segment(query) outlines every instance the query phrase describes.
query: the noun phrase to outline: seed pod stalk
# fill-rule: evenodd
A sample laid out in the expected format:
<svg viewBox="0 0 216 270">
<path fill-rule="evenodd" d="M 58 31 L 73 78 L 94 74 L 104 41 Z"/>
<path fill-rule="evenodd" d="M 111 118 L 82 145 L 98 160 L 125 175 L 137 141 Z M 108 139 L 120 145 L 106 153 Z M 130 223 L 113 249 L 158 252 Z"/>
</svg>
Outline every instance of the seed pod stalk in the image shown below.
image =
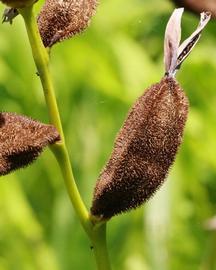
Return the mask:
<svg viewBox="0 0 216 270">
<path fill-rule="evenodd" d="M 92 220 L 88 211 L 85 206 L 78 189 L 75 181 L 71 165 L 67 147 L 65 143 L 63 131 L 54 89 L 49 68 L 49 58 L 46 50 L 42 42 L 39 32 L 38 27 L 33 11 L 32 6 L 24 9 L 20 9 L 19 12 L 23 17 L 28 35 L 36 67 L 37 67 L 43 89 L 48 111 L 49 113 L 50 121 L 59 131 L 61 138 L 60 142 L 50 147 L 56 158 L 61 169 L 67 191 L 72 204 L 77 215 L 85 231 L 96 250 L 100 250 L 100 247 L 103 246 L 103 252 L 95 252 L 95 256 L 97 263 L 98 270 L 111 270 L 107 254 L 106 243 L 106 238 L 104 237 L 105 230 L 101 231 L 104 225 L 100 220 L 96 222 L 97 226 L 102 225 L 101 230 L 94 230 L 95 224 Z M 102 260 L 104 260 L 104 265 L 100 264 Z M 101 258 L 102 255 L 104 259 Z"/>
</svg>

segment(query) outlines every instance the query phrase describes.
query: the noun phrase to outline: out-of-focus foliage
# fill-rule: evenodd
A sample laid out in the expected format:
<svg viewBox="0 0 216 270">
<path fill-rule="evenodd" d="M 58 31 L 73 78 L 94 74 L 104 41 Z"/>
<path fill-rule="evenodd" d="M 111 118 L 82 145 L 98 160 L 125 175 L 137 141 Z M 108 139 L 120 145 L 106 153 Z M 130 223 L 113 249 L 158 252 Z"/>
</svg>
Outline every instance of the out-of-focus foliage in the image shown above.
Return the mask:
<svg viewBox="0 0 216 270">
<path fill-rule="evenodd" d="M 172 3 L 167 0 L 102 0 L 89 30 L 81 35 L 55 46 L 51 53 L 51 63 L 58 101 L 75 174 L 79 188 L 89 208 L 94 184 L 101 169 L 111 151 L 114 138 L 122 123 L 129 108 L 133 102 L 149 85 L 158 81 L 163 76 L 163 36 L 166 23 L 173 9 Z M 120 270 L 214 270 L 216 258 L 216 233 L 207 230 L 205 223 L 216 214 L 216 23 L 212 21 L 204 32 L 200 43 L 183 66 L 177 77 L 189 97 L 191 106 L 183 144 L 165 185 L 143 208 L 112 219 L 108 228 L 108 242 L 113 268 Z M 95 269 L 94 260 L 89 246 L 89 242 L 80 225 L 69 202 L 59 169 L 52 154 L 47 149 L 42 157 L 30 167 L 0 179 L 0 270 L 44 270 Z M 2 111 L 11 111 L 24 114 L 48 123 L 47 112 L 40 84 L 32 58 L 22 19 L 17 17 L 12 26 L 5 24 L 0 26 L 0 105 Z M 197 25 L 199 19 L 186 12 L 183 21 L 183 37 L 189 35 Z"/>
</svg>

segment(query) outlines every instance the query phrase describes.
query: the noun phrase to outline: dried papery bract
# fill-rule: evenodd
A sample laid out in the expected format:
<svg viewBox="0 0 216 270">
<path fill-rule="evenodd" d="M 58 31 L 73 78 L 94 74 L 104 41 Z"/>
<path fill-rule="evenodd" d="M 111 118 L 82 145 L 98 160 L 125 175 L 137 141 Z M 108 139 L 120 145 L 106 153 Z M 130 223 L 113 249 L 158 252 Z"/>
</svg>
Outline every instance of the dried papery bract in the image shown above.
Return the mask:
<svg viewBox="0 0 216 270">
<path fill-rule="evenodd" d="M 39 0 L 2 0 L 0 1 L 10 7 L 17 8 L 22 8 L 32 5 L 37 1 Z"/>
<path fill-rule="evenodd" d="M 181 37 L 181 18 L 184 10 L 185 9 L 181 8 L 180 9 L 176 9 L 170 19 L 168 24 L 167 25 L 165 33 L 164 46 L 164 61 L 166 74 L 174 75 L 175 74 L 171 72 L 175 72 L 176 64 L 178 56 L 178 48 L 180 43 Z"/>
<path fill-rule="evenodd" d="M 183 7 L 189 11 L 193 12 L 193 13 L 198 15 L 203 11 L 207 11 L 211 12 L 213 18 L 216 18 L 216 1 L 214 0 L 171 0 L 179 7 Z"/>
<path fill-rule="evenodd" d="M 2 18 L 2 23 L 7 23 L 7 22 L 11 24 L 12 24 L 13 21 L 15 17 L 19 15 L 19 13 L 17 9 L 15 8 L 6 8 L 4 11 Z"/>
<path fill-rule="evenodd" d="M 45 4 L 42 9 L 39 15 L 38 20 L 38 25 L 41 37 L 45 47 L 51 47 L 56 43 L 65 39 L 67 39 L 84 30 L 89 24 L 91 17 L 94 15 L 97 4 L 97 0 L 46 0 Z"/>
<path fill-rule="evenodd" d="M 54 126 L 50 125 L 43 124 L 37 121 L 35 121 L 25 116 L 18 115 L 13 113 L 5 113 L 0 113 L 0 175 L 4 175 L 9 173 L 14 170 L 26 166 L 35 160 L 40 154 L 47 145 L 54 143 L 60 139 L 59 133 L 57 131 Z"/>
<path fill-rule="evenodd" d="M 92 215 L 102 219 L 108 219 L 115 215 L 139 206 L 151 197 L 161 185 L 164 181 L 170 167 L 173 163 L 177 152 L 182 140 L 183 132 L 188 113 L 188 99 L 174 77 L 176 71 L 199 39 L 201 32 L 209 20 L 211 15 L 205 13 L 201 14 L 201 20 L 199 25 L 195 32 L 180 46 L 181 25 L 180 26 L 183 9 L 176 9 L 173 13 L 169 21 L 166 29 L 164 46 L 165 48 L 165 68 L 166 74 L 160 82 L 148 88 L 145 92 L 135 103 L 129 113 L 117 137 L 114 145 L 114 149 L 109 160 L 104 169 L 101 173 L 96 184 L 91 211 Z"/>
</svg>

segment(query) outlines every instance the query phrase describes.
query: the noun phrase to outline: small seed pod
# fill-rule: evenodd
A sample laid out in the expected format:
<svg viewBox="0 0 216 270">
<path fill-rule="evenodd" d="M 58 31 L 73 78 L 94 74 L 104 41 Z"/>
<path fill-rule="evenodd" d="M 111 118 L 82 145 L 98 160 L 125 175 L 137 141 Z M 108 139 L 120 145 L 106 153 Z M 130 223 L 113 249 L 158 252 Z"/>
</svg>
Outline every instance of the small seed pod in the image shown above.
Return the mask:
<svg viewBox="0 0 216 270">
<path fill-rule="evenodd" d="M 21 168 L 28 165 L 34 161 L 41 153 L 46 146 L 54 143 L 60 139 L 59 133 L 57 131 L 54 126 L 50 125 L 43 124 L 39 122 L 33 120 L 25 116 L 17 115 L 14 113 L 0 113 L 0 175 L 4 175 L 9 173 L 14 170 Z"/>
<path fill-rule="evenodd" d="M 97 4 L 97 0 L 46 0 L 45 4 L 42 9 L 39 15 L 38 20 L 38 25 L 41 37 L 45 47 L 51 47 L 56 43 L 63 40 L 71 37 L 78 33 L 82 32 L 89 24 L 91 17 L 94 15 Z"/>
<path fill-rule="evenodd" d="M 139 206 L 154 194 L 164 181 L 170 167 L 173 163 L 179 147 L 182 141 L 183 131 L 188 113 L 188 99 L 174 77 L 176 71 L 195 45 L 200 37 L 202 30 L 210 19 L 210 15 L 205 13 L 201 13 L 201 20 L 199 25 L 195 32 L 185 41 L 179 47 L 181 32 L 181 17 L 184 9 L 176 9 L 173 13 L 167 25 L 165 36 L 165 75 L 160 82 L 148 88 L 145 92 L 135 103 L 129 113 L 117 137 L 114 145 L 114 149 L 108 162 L 100 175 L 95 188 L 91 210 L 91 214 L 101 219 L 108 219 L 115 215 Z"/>
<path fill-rule="evenodd" d="M 199 15 L 200 13 L 201 12 L 205 10 L 211 12 L 213 18 L 216 18 L 216 1 L 214 0 L 171 0 L 179 7 L 184 7 L 189 11 L 193 12 L 195 14 Z"/>
<path fill-rule="evenodd" d="M 10 7 L 15 8 L 21 8 L 29 6 L 34 4 L 37 0 L 2 0 L 0 1 Z"/>
</svg>

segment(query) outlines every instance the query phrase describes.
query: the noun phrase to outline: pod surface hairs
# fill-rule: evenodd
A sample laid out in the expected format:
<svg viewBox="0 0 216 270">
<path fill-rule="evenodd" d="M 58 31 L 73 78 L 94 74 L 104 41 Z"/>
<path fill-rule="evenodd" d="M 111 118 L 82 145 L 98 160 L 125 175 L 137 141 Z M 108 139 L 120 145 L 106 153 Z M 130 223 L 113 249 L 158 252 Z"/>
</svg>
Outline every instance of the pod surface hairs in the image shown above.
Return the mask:
<svg viewBox="0 0 216 270">
<path fill-rule="evenodd" d="M 182 140 L 183 129 L 187 118 L 188 110 L 188 100 L 183 91 L 174 78 L 164 77 L 160 82 L 150 87 L 135 103 L 130 111 L 126 120 L 116 139 L 113 152 L 107 164 L 101 174 L 99 178 L 95 189 L 93 205 L 91 210 L 93 215 L 99 216 L 103 215 L 104 218 L 108 218 L 114 215 L 138 206 L 148 199 L 159 187 L 163 182 L 174 159 L 179 146 Z"/>
<path fill-rule="evenodd" d="M 167 25 L 165 34 L 164 51 L 165 75 L 160 82 L 155 84 L 148 88 L 132 107 L 115 141 L 113 151 L 110 158 L 101 173 L 96 184 L 94 192 L 91 210 L 91 214 L 102 219 L 108 219 L 115 215 L 137 207 L 150 198 L 158 189 L 164 181 L 168 173 L 170 167 L 174 161 L 178 150 L 182 142 L 183 133 L 188 114 L 189 104 L 188 99 L 179 84 L 174 77 L 176 72 L 192 50 L 199 39 L 202 31 L 210 19 L 210 13 L 202 13 L 198 27 L 189 38 L 180 45 L 181 33 L 181 18 L 184 10 L 181 8 L 174 11 Z"/>
<path fill-rule="evenodd" d="M 56 43 L 69 38 L 81 32 L 88 27 L 91 18 L 95 13 L 98 2 L 97 0 L 46 0 L 44 5 L 38 17 L 38 25 L 41 37 L 45 47 L 52 47 Z"/>
<path fill-rule="evenodd" d="M 60 136 L 54 126 L 50 125 L 43 124 L 39 122 L 25 116 L 15 114 L 15 113 L 2 112 L 0 115 L 0 175 L 5 175 L 16 169 L 18 169 L 26 166 L 33 162 L 41 153 L 45 147 L 56 142 L 60 140 Z"/>
</svg>

